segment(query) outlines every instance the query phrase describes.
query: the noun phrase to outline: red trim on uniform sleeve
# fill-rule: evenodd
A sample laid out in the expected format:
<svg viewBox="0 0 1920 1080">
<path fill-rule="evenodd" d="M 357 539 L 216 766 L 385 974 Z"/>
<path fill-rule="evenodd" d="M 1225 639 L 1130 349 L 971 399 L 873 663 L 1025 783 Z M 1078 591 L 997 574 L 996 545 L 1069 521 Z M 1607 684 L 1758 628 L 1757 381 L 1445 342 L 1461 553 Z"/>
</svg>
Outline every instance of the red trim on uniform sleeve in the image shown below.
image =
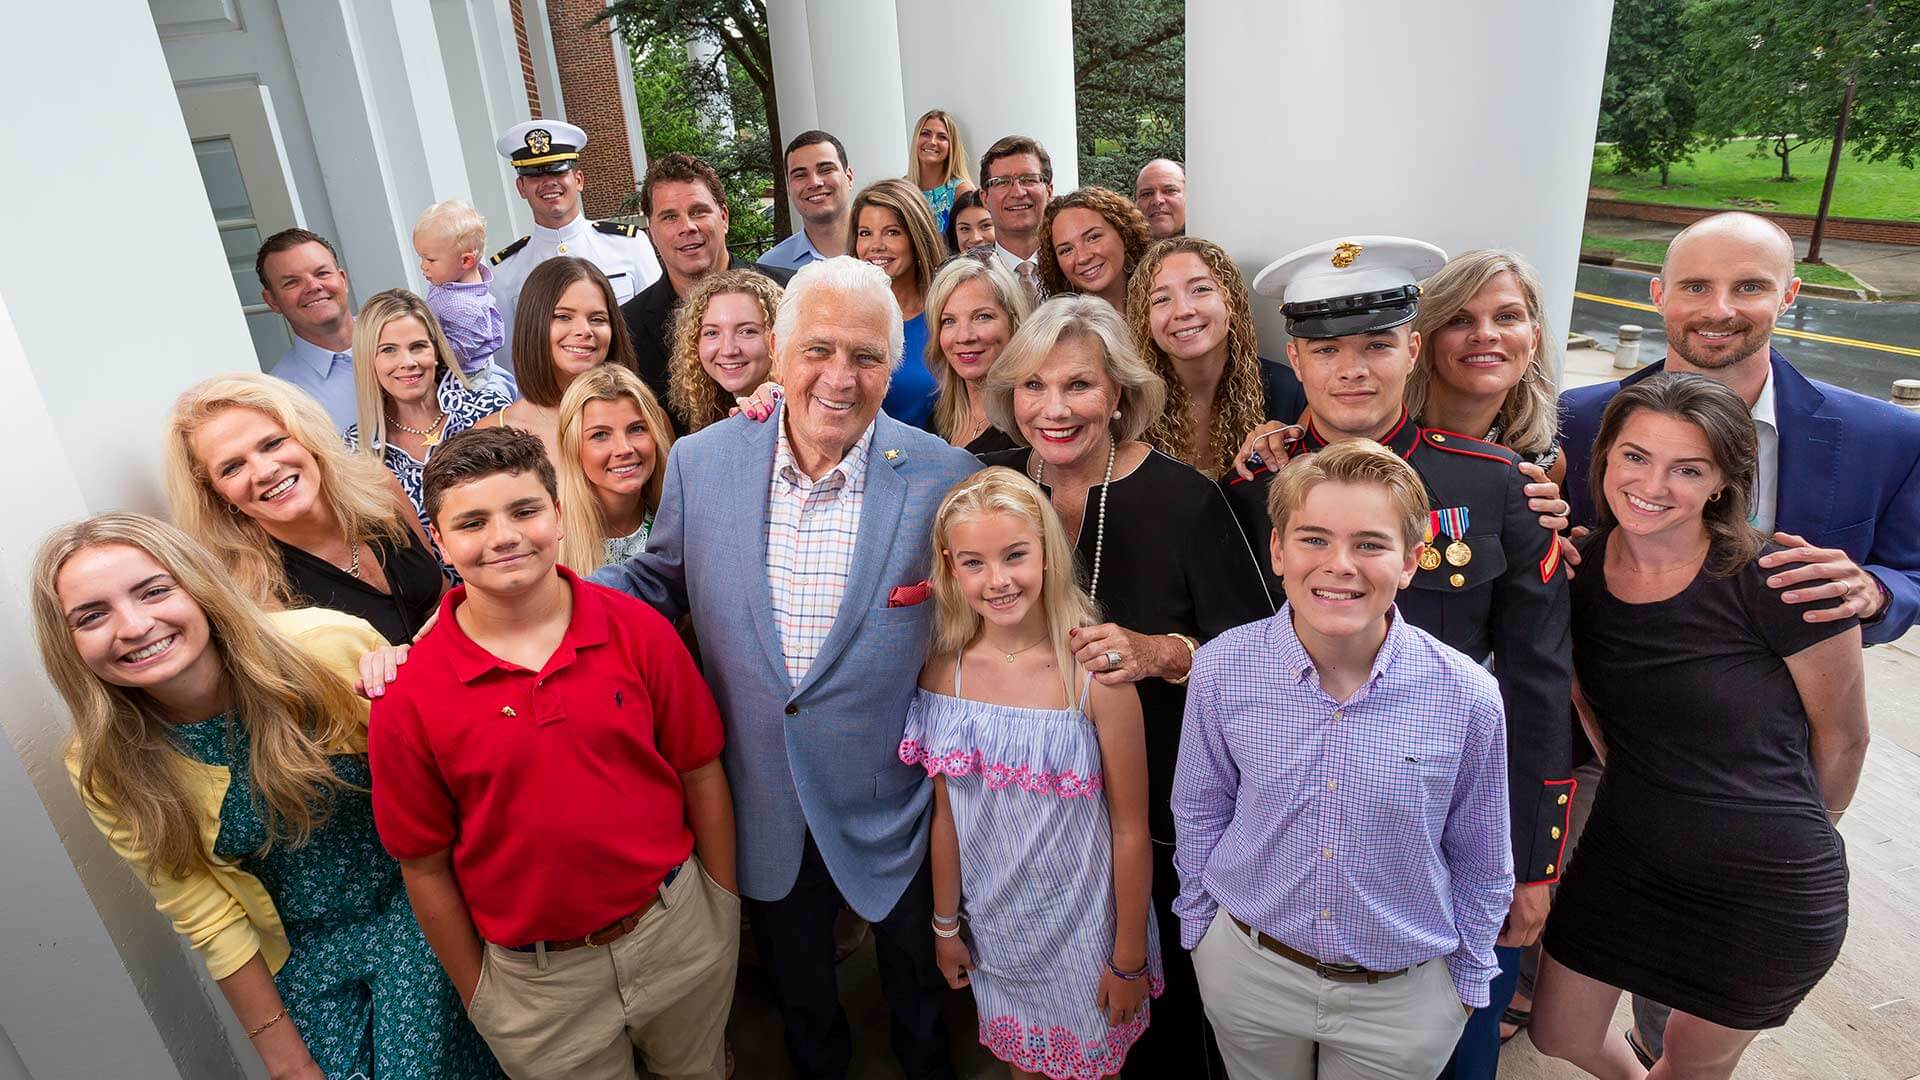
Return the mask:
<svg viewBox="0 0 1920 1080">
<path fill-rule="evenodd" d="M 1560 840 L 1553 863 L 1554 872 L 1542 881 L 1547 882 L 1558 882 L 1565 869 L 1564 861 L 1566 846 L 1569 839 L 1572 803 L 1578 787 L 1578 780 L 1571 776 L 1564 779 L 1551 779 L 1543 781 L 1544 786 L 1550 787 L 1562 785 L 1566 787 L 1565 794 L 1568 800 L 1560 823 L 1561 833 Z"/>
<path fill-rule="evenodd" d="M 1556 533 L 1551 540 L 1548 553 L 1542 559 L 1539 565 L 1540 577 L 1543 584 L 1548 583 L 1559 566 L 1561 558 L 1561 541 Z"/>
</svg>

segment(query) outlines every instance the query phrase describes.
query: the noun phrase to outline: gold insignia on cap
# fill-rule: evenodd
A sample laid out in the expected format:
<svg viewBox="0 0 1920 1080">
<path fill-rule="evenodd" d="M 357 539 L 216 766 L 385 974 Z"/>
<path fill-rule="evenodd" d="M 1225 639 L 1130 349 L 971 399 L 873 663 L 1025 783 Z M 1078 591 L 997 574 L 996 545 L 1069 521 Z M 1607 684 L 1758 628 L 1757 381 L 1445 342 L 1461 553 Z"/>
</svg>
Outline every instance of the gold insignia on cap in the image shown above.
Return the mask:
<svg viewBox="0 0 1920 1080">
<path fill-rule="evenodd" d="M 525 138 L 525 142 L 528 149 L 533 155 L 544 155 L 551 149 L 551 133 L 544 129 L 536 128 L 528 131 Z"/>
<path fill-rule="evenodd" d="M 1330 260 L 1332 265 L 1338 269 L 1345 269 L 1350 267 L 1363 250 L 1363 246 L 1348 242 L 1340 242 L 1335 248 Z"/>
</svg>

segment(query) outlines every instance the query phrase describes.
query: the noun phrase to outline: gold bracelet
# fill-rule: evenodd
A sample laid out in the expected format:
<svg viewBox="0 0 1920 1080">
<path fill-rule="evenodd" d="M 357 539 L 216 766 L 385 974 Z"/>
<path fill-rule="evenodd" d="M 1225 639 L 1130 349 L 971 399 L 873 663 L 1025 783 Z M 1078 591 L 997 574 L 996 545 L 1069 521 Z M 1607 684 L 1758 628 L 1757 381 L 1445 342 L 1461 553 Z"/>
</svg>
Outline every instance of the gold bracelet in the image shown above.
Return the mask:
<svg viewBox="0 0 1920 1080">
<path fill-rule="evenodd" d="M 257 1027 L 251 1029 L 246 1032 L 247 1037 L 252 1040 L 279 1022 L 287 1016 L 287 1011 L 284 1007 L 271 1018 Z"/>
<path fill-rule="evenodd" d="M 1191 662 L 1193 657 L 1197 652 L 1198 644 L 1195 639 L 1187 635 L 1179 633 L 1170 633 L 1166 635 L 1175 639 L 1185 646 L 1188 651 L 1190 664 L 1189 671 L 1178 678 L 1169 678 L 1162 680 L 1170 685 L 1181 686 L 1187 683 L 1191 675 Z"/>
</svg>

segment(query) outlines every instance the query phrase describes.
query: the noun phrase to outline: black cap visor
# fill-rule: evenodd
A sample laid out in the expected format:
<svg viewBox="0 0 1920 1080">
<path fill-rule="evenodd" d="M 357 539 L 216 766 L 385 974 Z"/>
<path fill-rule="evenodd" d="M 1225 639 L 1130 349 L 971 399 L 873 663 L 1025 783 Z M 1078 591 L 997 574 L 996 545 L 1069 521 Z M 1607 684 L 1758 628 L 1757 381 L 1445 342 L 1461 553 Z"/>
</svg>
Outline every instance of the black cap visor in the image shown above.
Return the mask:
<svg viewBox="0 0 1920 1080">
<path fill-rule="evenodd" d="M 554 161 L 528 166 L 514 165 L 518 174 L 524 176 L 530 176 L 562 174 L 574 171 L 577 162 L 573 159 Z"/>
<path fill-rule="evenodd" d="M 1326 339 L 1388 330 L 1408 323 L 1415 317 L 1418 286 L 1409 285 L 1385 291 L 1331 298 L 1309 302 L 1283 304 L 1281 312 L 1287 318 L 1287 334 L 1296 339 Z"/>
</svg>

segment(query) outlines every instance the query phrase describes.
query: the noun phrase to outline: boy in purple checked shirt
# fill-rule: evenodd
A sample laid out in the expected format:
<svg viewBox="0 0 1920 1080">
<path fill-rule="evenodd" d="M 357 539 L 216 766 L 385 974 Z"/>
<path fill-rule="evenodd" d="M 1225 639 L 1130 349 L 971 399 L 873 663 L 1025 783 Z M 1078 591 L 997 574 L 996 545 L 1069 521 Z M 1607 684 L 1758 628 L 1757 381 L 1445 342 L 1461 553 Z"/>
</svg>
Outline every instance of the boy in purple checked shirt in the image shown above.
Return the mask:
<svg viewBox="0 0 1920 1080">
<path fill-rule="evenodd" d="M 504 347 L 504 322 L 490 291 L 491 273 L 482 257 L 485 241 L 486 220 L 474 207 L 460 200 L 447 200 L 427 208 L 418 219 L 412 236 L 422 273 L 430 285 L 424 301 L 437 319 L 470 388 L 488 385 L 518 399 L 517 385 L 504 364 L 492 364 L 491 357 Z"/>
<path fill-rule="evenodd" d="M 1220 634 L 1194 660 L 1172 796 L 1181 891 L 1174 907 L 1229 1074 L 1236 1079 L 1365 1076 L 1432 1080 L 1447 1062 L 1471 1009 L 1486 1004 L 1498 965 L 1493 951 L 1513 890 L 1502 699 L 1490 673 L 1398 616 L 1393 597 L 1413 577 L 1430 514 L 1421 479 L 1405 461 L 1375 442 L 1351 439 L 1289 463 L 1269 489 L 1271 556 L 1288 601 L 1278 615 Z"/>
</svg>

